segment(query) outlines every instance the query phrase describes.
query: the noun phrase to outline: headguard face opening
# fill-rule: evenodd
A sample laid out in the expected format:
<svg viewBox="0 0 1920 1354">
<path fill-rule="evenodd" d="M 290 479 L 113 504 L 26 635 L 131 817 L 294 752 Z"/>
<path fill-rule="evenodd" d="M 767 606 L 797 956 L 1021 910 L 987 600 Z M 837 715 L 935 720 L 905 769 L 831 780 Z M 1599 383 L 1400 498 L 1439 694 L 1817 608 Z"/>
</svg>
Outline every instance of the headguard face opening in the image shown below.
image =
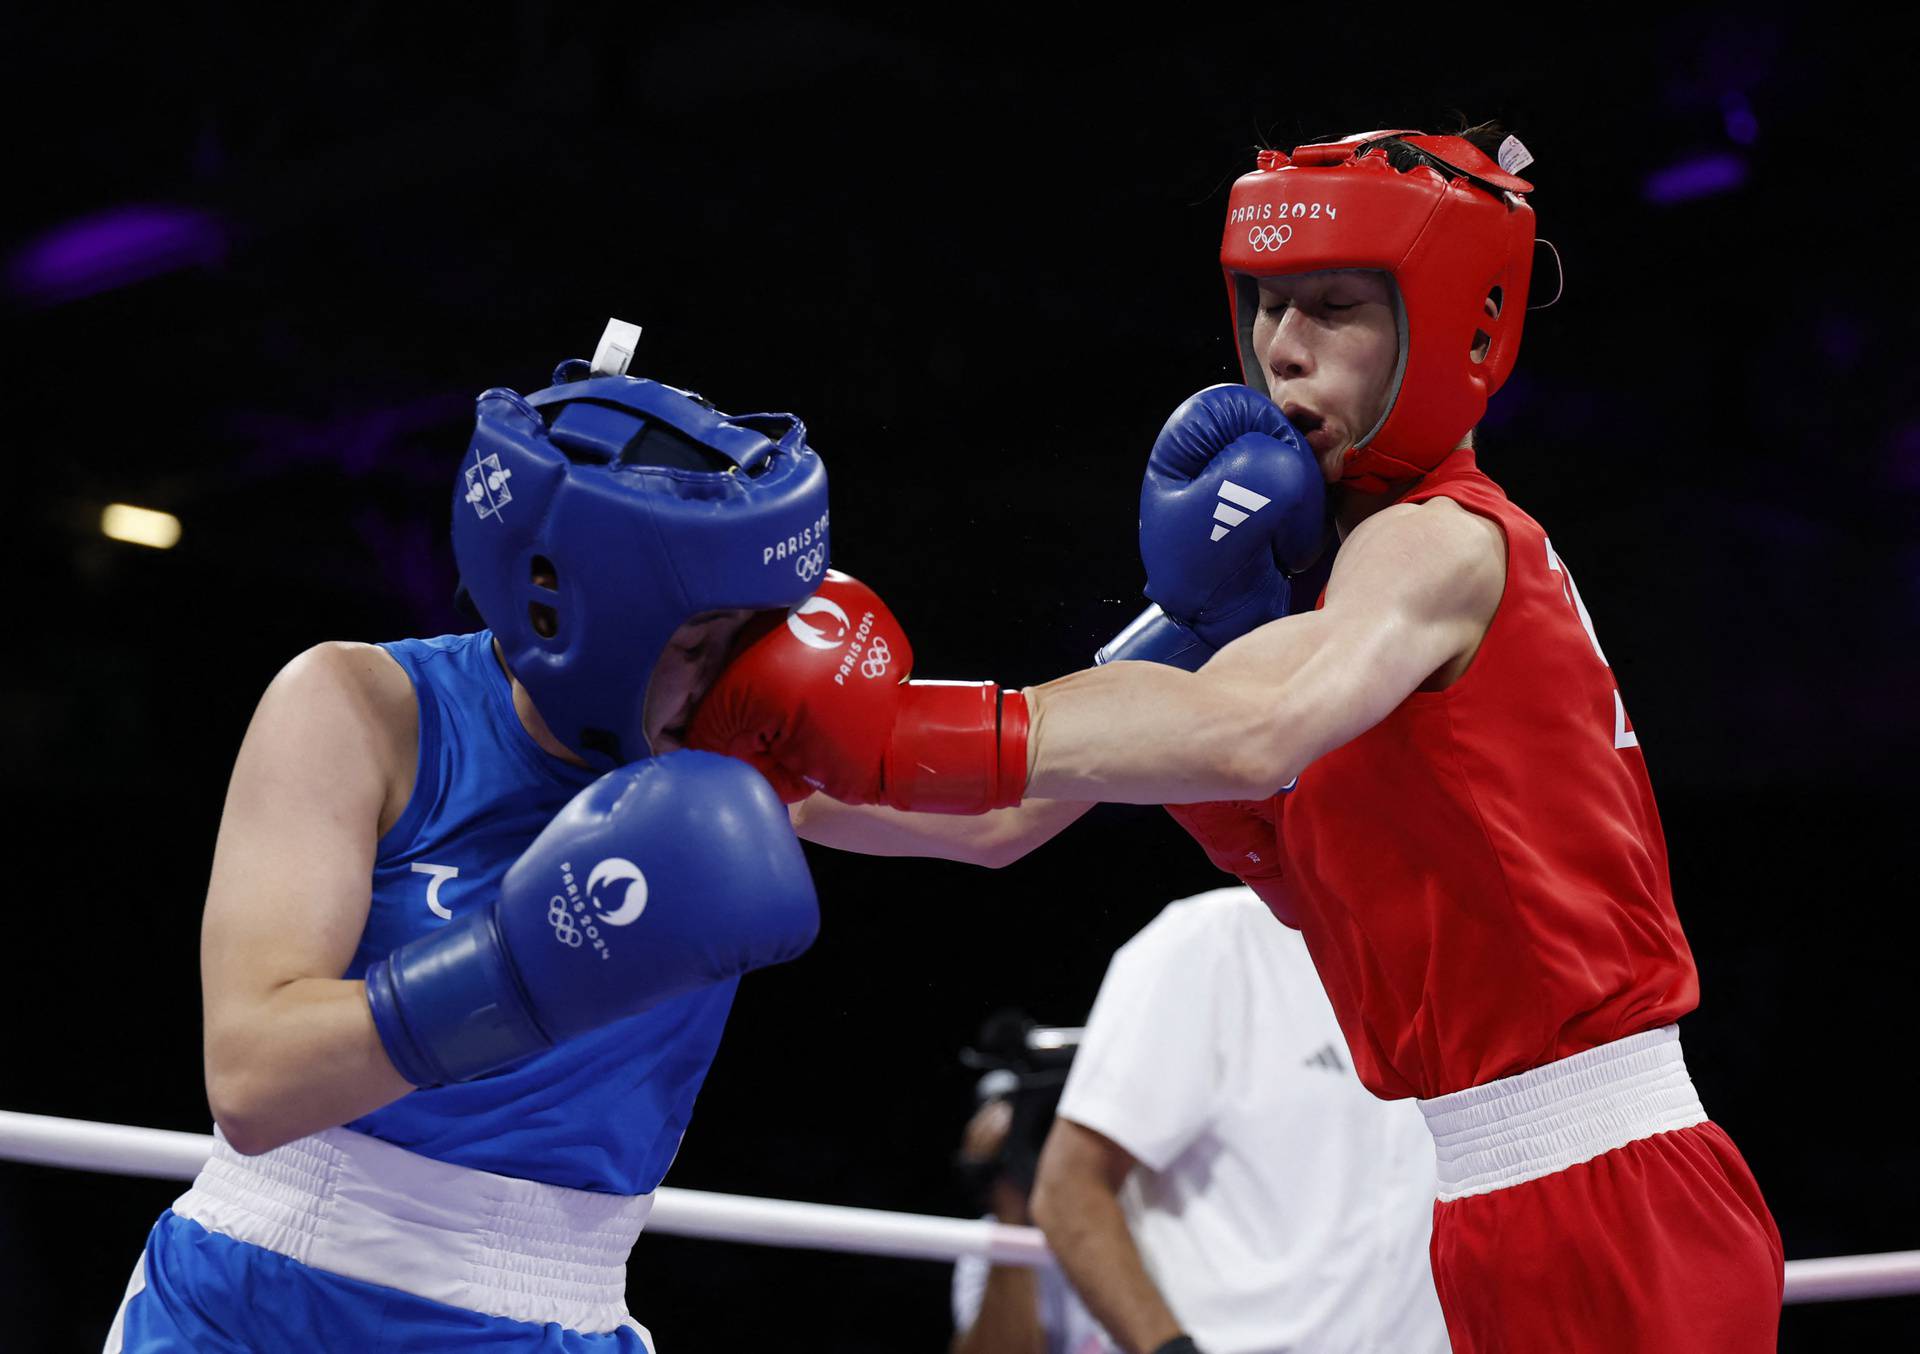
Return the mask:
<svg viewBox="0 0 1920 1354">
<path fill-rule="evenodd" d="M 786 414 L 724 415 L 695 394 L 624 374 L 624 355 L 613 372 L 577 360 L 561 365 L 553 386 L 526 397 L 502 387 L 479 396 L 474 434 L 455 488 L 453 542 L 462 584 L 498 640 L 508 666 L 557 738 L 593 764 L 609 768 L 650 755 L 642 716 L 649 678 L 678 626 L 706 611 L 789 608 L 813 593 L 829 561 L 826 473 L 798 418 Z"/>
<path fill-rule="evenodd" d="M 1265 368 L 1252 343 L 1259 279 L 1335 269 L 1370 269 L 1385 272 L 1393 283 L 1400 334 L 1398 369 L 1381 421 L 1348 451 L 1341 481 L 1368 493 L 1432 471 L 1480 419 L 1490 396 L 1504 383 L 1517 358 L 1533 256 L 1535 215 L 1522 196 L 1532 188 L 1463 138 L 1383 130 L 1294 149 L 1291 155 L 1261 150 L 1256 171 L 1239 178 L 1232 190 L 1221 254 L 1245 383 L 1268 390 Z"/>
</svg>

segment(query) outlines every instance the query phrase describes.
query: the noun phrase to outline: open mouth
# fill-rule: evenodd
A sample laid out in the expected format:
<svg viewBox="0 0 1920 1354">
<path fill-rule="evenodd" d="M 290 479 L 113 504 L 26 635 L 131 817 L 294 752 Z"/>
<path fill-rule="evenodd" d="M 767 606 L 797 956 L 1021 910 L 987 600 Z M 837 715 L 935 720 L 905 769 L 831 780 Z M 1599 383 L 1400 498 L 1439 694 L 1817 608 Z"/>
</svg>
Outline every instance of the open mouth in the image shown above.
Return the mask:
<svg viewBox="0 0 1920 1354">
<path fill-rule="evenodd" d="M 1290 402 L 1282 406 L 1282 413 L 1294 427 L 1304 435 L 1316 430 L 1324 425 L 1326 419 L 1309 407 L 1295 402 Z"/>
<path fill-rule="evenodd" d="M 1290 402 L 1282 406 L 1282 413 L 1306 441 L 1317 455 L 1323 455 L 1338 444 L 1337 432 L 1327 426 L 1327 420 L 1321 415 L 1305 405 Z"/>
</svg>

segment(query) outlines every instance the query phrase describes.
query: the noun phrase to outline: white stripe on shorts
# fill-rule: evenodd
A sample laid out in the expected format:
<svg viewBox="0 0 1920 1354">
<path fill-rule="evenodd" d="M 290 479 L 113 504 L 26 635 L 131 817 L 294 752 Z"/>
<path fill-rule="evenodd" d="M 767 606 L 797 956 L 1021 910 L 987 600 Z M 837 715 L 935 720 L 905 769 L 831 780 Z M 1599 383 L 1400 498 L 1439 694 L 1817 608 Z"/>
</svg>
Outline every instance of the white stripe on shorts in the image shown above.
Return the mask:
<svg viewBox="0 0 1920 1354">
<path fill-rule="evenodd" d="M 190 1190 L 172 1205 L 176 1214 L 217 1232 L 329 1272 L 484 1314 L 536 1324 L 553 1323 L 587 1334 L 639 1328 L 625 1307 L 626 1261 L 652 1207 L 653 1197 L 603 1194 L 508 1177 L 438 1161 L 344 1128 L 335 1127 L 254 1157 L 240 1156 L 216 1131 L 214 1152 Z"/>
<path fill-rule="evenodd" d="M 1445 1096 L 1418 1102 L 1434 1138 L 1439 1170 L 1439 1198 L 1442 1202 L 1491 1192 L 1555 1173 L 1640 1139 L 1705 1122 L 1707 1117 L 1685 1067 L 1676 1026 L 1671 1025 L 1633 1035 L 1517 1074 Z"/>
</svg>

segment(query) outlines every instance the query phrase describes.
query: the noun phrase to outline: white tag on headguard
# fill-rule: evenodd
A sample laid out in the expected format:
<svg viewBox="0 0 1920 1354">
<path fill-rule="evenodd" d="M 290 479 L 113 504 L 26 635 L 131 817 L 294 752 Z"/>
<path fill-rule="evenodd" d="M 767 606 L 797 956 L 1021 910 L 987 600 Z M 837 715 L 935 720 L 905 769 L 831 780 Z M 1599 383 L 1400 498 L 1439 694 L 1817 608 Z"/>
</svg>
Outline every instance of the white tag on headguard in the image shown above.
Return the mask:
<svg viewBox="0 0 1920 1354">
<path fill-rule="evenodd" d="M 1517 136 L 1509 135 L 1502 141 L 1496 153 L 1496 158 L 1501 168 L 1508 174 L 1517 175 L 1533 163 L 1534 158 Z"/>
<path fill-rule="evenodd" d="M 641 326 L 611 317 L 596 349 L 591 365 L 592 375 L 625 375 L 635 352 L 642 332 Z"/>
</svg>

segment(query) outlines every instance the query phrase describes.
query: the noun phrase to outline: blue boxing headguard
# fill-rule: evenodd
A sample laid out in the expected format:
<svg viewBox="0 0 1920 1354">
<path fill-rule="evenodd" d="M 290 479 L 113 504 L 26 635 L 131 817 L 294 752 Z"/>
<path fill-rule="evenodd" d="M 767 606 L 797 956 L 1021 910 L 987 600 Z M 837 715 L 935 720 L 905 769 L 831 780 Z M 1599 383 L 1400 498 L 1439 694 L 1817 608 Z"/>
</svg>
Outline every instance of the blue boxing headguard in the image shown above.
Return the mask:
<svg viewBox="0 0 1920 1354">
<path fill-rule="evenodd" d="M 696 394 L 624 374 L 637 328 L 614 321 L 593 364 L 575 359 L 556 369 L 554 385 L 527 397 L 499 387 L 479 396 L 475 430 L 455 493 L 453 543 L 461 581 L 549 728 L 563 743 L 596 765 L 612 767 L 651 755 L 642 721 L 646 685 L 676 629 L 697 614 L 719 610 L 788 608 L 813 593 L 828 563 L 827 475 L 798 418 L 787 414 L 724 415 Z"/>
</svg>

